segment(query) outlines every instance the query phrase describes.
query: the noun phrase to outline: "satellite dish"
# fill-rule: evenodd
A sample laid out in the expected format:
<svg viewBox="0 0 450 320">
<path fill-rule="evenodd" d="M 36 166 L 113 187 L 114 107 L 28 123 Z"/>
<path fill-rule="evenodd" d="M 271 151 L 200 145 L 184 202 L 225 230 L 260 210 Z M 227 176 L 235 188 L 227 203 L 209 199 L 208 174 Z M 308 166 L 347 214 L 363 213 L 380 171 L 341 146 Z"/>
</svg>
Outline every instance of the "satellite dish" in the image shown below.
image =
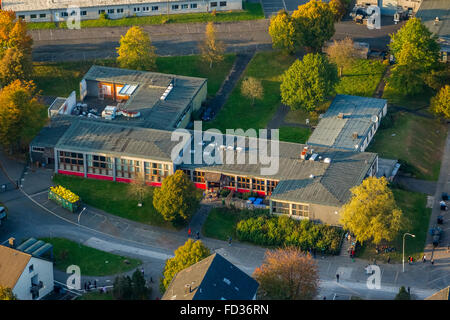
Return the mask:
<svg viewBox="0 0 450 320">
<path fill-rule="evenodd" d="M 371 121 L 375 123 L 378 122 L 378 116 L 374 115 L 371 117 Z"/>
</svg>

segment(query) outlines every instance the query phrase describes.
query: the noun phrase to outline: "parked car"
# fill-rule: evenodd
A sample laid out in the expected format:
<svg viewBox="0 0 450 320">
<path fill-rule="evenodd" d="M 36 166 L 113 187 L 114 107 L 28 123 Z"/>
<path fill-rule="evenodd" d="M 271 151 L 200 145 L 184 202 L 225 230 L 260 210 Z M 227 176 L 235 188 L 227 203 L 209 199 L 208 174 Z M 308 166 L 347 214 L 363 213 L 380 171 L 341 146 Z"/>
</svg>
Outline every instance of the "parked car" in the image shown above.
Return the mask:
<svg viewBox="0 0 450 320">
<path fill-rule="evenodd" d="M 440 214 L 437 218 L 437 224 L 443 224 L 444 222 L 442 214 L 441 216 Z"/>
<path fill-rule="evenodd" d="M 440 209 L 441 211 L 445 211 L 448 210 L 448 207 L 445 201 L 440 201 Z"/>
<path fill-rule="evenodd" d="M 433 246 L 436 247 L 439 245 L 442 235 L 443 230 L 439 227 L 435 226 L 434 228 L 430 229 L 430 233 L 432 237 Z"/>
<path fill-rule="evenodd" d="M 3 221 L 7 219 L 7 208 L 4 206 L 0 204 L 0 225 L 1 225 Z"/>
<path fill-rule="evenodd" d="M 202 119 L 204 121 L 209 121 L 213 118 L 214 114 L 213 110 L 211 109 L 213 108 L 207 108 L 203 114 Z"/>
<path fill-rule="evenodd" d="M 443 201 L 448 201 L 449 199 L 449 195 L 447 193 L 443 192 L 441 196 Z"/>
</svg>

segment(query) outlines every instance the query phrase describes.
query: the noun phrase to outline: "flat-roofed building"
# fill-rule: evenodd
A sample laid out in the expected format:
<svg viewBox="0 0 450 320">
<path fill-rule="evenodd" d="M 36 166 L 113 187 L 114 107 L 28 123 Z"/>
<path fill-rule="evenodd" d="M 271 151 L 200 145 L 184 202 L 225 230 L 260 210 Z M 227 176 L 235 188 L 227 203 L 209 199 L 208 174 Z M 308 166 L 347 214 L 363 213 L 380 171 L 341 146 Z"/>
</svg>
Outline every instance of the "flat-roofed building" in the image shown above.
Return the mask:
<svg viewBox="0 0 450 320">
<path fill-rule="evenodd" d="M 378 128 L 381 122 L 381 118 L 385 116 L 387 112 L 387 100 L 382 99 L 345 95 L 337 95 L 327 110 L 322 116 L 317 126 L 306 143 L 311 146 L 333 147 L 332 148 L 357 151 L 364 151 L 370 143 Z"/>
<path fill-rule="evenodd" d="M 147 16 L 169 14 L 209 12 L 213 10 L 221 11 L 238 10 L 242 9 L 242 0 L 204 0 L 198 1 L 194 0 L 184 1 L 138 0 L 34 0 L 2 0 L 0 3 L 2 9 L 15 11 L 18 17 L 30 22 L 61 22 L 66 21 L 75 14 L 82 20 L 90 20 L 97 19 L 103 14 L 107 14 L 109 19 L 118 19 L 126 17 L 138 16 Z"/>
</svg>

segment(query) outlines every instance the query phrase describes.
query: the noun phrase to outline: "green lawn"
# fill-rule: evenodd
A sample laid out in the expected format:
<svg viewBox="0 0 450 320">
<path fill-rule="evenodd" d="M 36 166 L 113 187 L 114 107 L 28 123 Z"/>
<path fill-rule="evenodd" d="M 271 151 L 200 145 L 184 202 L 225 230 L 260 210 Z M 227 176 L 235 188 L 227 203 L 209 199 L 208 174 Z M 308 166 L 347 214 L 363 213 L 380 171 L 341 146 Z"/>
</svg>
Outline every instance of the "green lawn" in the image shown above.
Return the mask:
<svg viewBox="0 0 450 320">
<path fill-rule="evenodd" d="M 125 257 L 109 253 L 85 246 L 69 240 L 61 238 L 43 238 L 40 239 L 53 245 L 54 267 L 59 270 L 66 271 L 67 267 L 71 265 L 75 265 L 79 266 L 82 275 L 91 276 L 103 276 L 112 275 L 129 271 L 137 267 L 143 263 L 139 260 Z"/>
<path fill-rule="evenodd" d="M 375 60 L 360 59 L 350 68 L 345 69 L 336 88 L 336 93 L 341 94 L 372 97 L 373 96 L 386 68 L 381 61 Z"/>
<path fill-rule="evenodd" d="M 426 239 L 431 211 L 431 209 L 426 207 L 427 198 L 425 194 L 402 190 L 393 188 L 392 191 L 393 191 L 397 204 L 406 216 L 411 222 L 411 226 L 397 235 L 396 239 L 388 246 L 396 248 L 396 252 L 376 254 L 374 245 L 370 243 L 365 244 L 358 256 L 361 258 L 371 260 L 376 259 L 379 263 L 387 260 L 388 255 L 390 256 L 392 262 L 401 262 L 402 258 L 402 246 L 403 234 L 406 232 L 414 234 L 416 238 L 408 237 L 407 236 L 405 248 L 405 257 L 412 256 L 416 261 L 422 257 Z"/>
<path fill-rule="evenodd" d="M 279 137 L 280 141 L 290 142 L 297 143 L 306 143 L 306 142 L 311 134 L 311 130 L 309 128 L 291 127 L 280 127 L 279 130 Z"/>
<path fill-rule="evenodd" d="M 74 89 L 79 96 L 79 84 L 82 78 L 93 64 L 114 67 L 118 67 L 115 59 L 100 59 L 102 60 L 49 63 L 34 63 L 34 79 L 42 95 L 67 97 Z M 227 54 L 222 62 L 215 65 L 211 70 L 208 65 L 203 63 L 199 55 L 186 56 L 158 57 L 156 62 L 157 66 L 157 72 L 189 76 L 194 76 L 208 79 L 208 96 L 213 97 L 230 71 L 236 57 L 236 54 Z"/>
<path fill-rule="evenodd" d="M 430 103 L 430 99 L 436 94 L 430 87 L 421 94 L 414 96 L 404 96 L 402 92 L 399 92 L 386 85 L 383 94 L 383 98 L 387 99 L 390 104 L 403 107 L 414 110 L 423 109 L 428 109 Z"/>
<path fill-rule="evenodd" d="M 278 51 L 256 53 L 254 57 L 250 62 L 242 77 L 233 90 L 227 102 L 213 121 L 204 124 L 204 129 L 217 128 L 223 132 L 227 129 L 235 129 L 240 128 L 244 130 L 251 128 L 258 129 L 265 128 L 267 124 L 273 116 L 281 102 L 280 93 L 280 77 L 289 67 L 295 59 L 295 57 L 283 54 Z M 251 107 L 251 100 L 242 96 L 240 88 L 242 81 L 247 77 L 254 77 L 262 81 L 264 89 L 264 98 L 261 100 L 256 100 L 254 105 Z"/>
<path fill-rule="evenodd" d="M 216 22 L 229 22 L 262 19 L 264 18 L 262 7 L 259 3 L 253 3 L 243 2 L 243 10 L 220 12 L 216 12 L 215 16 L 211 13 L 172 14 L 167 17 L 165 8 L 161 8 L 161 14 L 159 15 L 143 17 L 132 17 L 117 19 L 102 19 L 81 21 L 81 28 L 99 27 L 127 26 L 160 24 L 171 23 L 182 23 L 203 22 L 207 22 L 211 21 Z M 27 25 L 29 30 L 38 29 L 53 29 L 57 28 L 56 23 L 47 22 L 43 23 L 28 23 Z M 67 28 L 66 23 L 60 23 L 58 28 Z"/>
<path fill-rule="evenodd" d="M 77 299 L 78 300 L 114 300 L 113 296 L 111 291 L 110 291 L 106 293 L 100 293 L 97 291 L 93 291 L 84 294 Z"/>
<path fill-rule="evenodd" d="M 236 239 L 236 226 L 238 222 L 241 218 L 238 213 L 237 213 L 225 208 L 213 208 L 208 215 L 207 219 L 203 225 L 202 230 L 203 235 L 207 237 L 214 238 L 226 241 L 230 236 L 234 239 Z"/>
<path fill-rule="evenodd" d="M 67 188 L 81 197 L 82 201 L 87 204 L 117 216 L 142 223 L 151 225 L 174 229 L 171 223 L 164 220 L 161 214 L 157 212 L 152 203 L 153 192 L 154 188 L 149 186 L 148 189 L 148 196 L 146 196 L 142 207 L 137 207 L 137 200 L 131 199 L 128 195 L 128 184 L 124 183 L 108 181 L 103 181 L 63 175 L 55 175 L 54 180 L 55 185 L 59 184 Z"/>
<path fill-rule="evenodd" d="M 388 112 L 388 115 L 382 119 L 382 125 L 378 130 L 366 151 L 378 153 L 380 157 L 400 160 L 402 164 L 401 170 L 406 173 L 409 173 L 419 179 L 432 180 L 434 181 L 438 179 L 442 155 L 447 132 L 446 126 L 436 120 L 422 117 L 406 112 Z"/>
</svg>

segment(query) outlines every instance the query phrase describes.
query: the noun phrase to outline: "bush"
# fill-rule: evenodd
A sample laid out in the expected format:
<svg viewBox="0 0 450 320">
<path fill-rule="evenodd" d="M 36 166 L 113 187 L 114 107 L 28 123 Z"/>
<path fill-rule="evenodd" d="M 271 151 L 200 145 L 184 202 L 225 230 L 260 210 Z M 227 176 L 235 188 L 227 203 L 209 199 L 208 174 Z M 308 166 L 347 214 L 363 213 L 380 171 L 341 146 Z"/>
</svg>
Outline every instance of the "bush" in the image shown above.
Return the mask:
<svg viewBox="0 0 450 320">
<path fill-rule="evenodd" d="M 230 194 L 231 190 L 227 189 L 222 189 L 220 192 L 220 196 L 224 198 L 225 198 Z"/>
<path fill-rule="evenodd" d="M 99 15 L 99 19 L 102 20 L 107 20 L 109 18 L 107 14 L 104 12 L 103 12 Z"/>
<path fill-rule="evenodd" d="M 340 244 L 342 236 L 342 229 L 326 225 L 315 224 L 308 220 L 295 220 L 285 216 L 259 215 L 261 216 L 253 217 L 240 221 L 237 225 L 236 233 L 239 240 L 246 241 L 265 246 L 294 246 L 299 247 L 303 250 L 315 249 L 325 254 L 338 254 L 340 249 Z"/>
</svg>

